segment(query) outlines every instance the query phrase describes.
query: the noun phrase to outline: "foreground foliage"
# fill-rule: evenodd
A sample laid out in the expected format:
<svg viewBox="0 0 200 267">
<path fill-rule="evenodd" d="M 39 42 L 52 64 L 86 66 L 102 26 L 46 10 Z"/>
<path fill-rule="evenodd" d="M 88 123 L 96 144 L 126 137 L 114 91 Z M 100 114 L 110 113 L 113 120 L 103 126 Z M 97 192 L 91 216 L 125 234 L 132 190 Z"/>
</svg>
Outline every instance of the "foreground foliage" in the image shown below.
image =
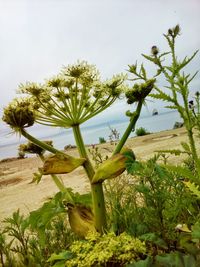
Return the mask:
<svg viewBox="0 0 200 267">
<path fill-rule="evenodd" d="M 142 80 L 141 84 L 135 83 L 131 88 L 124 85 L 125 76 L 116 76 L 111 80 L 102 82 L 95 67 L 84 62 L 68 66 L 57 76 L 40 85 L 29 83 L 20 87 L 20 91 L 30 96 L 16 100 L 5 109 L 3 119 L 12 129 L 26 137 L 31 143 L 21 146 L 19 152 L 24 153 L 36 153 L 45 164 L 34 176 L 33 181 L 40 182 L 43 175 L 50 174 L 60 192 L 44 203 L 42 207 L 32 212 L 26 218 L 17 211 L 11 217 L 4 220 L 0 236 L 0 260 L 3 267 L 11 266 L 15 267 L 50 266 L 93 266 L 166 267 L 170 266 L 177 267 L 200 266 L 200 189 L 200 158 L 198 152 L 198 145 L 200 132 L 200 111 L 199 92 L 195 93 L 194 101 L 189 99 L 190 95 L 189 85 L 196 75 L 185 74 L 183 70 L 195 56 L 197 51 L 191 57 L 180 60 L 176 57 L 175 44 L 176 39 L 180 34 L 180 26 L 168 30 L 164 36 L 169 46 L 169 51 L 160 54 L 159 49 L 154 45 L 151 50 L 151 55 L 142 55 L 156 67 L 156 73 L 151 79 L 147 78 L 147 73 L 143 64 L 138 68 L 137 64 L 129 66 L 129 71 L 133 76 L 131 80 Z M 129 135 L 134 129 L 147 95 L 170 103 L 168 108 L 177 110 L 183 120 L 188 136 L 188 143 L 181 143 L 182 149 L 160 151 L 151 159 L 147 161 L 138 161 L 133 152 L 124 146 Z M 125 113 L 131 120 L 120 140 L 118 134 L 113 131 L 117 143 L 111 156 L 102 156 L 97 147 L 90 150 L 93 162 L 90 159 L 81 134 L 80 125 L 108 107 L 116 100 L 124 94 L 128 104 L 136 103 L 136 108 L 133 112 L 129 110 Z M 80 157 L 75 158 L 54 148 L 50 141 L 42 142 L 29 134 L 26 128 L 31 127 L 35 122 L 57 127 L 72 127 Z M 82 195 L 75 193 L 69 188 L 65 188 L 64 184 L 57 174 L 70 172 L 79 167 L 83 167 L 91 184 L 91 193 Z M 179 166 L 168 164 L 168 154 L 179 156 L 183 154 L 187 157 Z M 156 81 L 161 74 L 166 80 L 168 92 L 161 90 Z M 171 60 L 169 64 L 164 64 L 166 56 L 170 56 Z M 53 154 L 45 158 L 45 151 L 49 151 Z"/>
</svg>

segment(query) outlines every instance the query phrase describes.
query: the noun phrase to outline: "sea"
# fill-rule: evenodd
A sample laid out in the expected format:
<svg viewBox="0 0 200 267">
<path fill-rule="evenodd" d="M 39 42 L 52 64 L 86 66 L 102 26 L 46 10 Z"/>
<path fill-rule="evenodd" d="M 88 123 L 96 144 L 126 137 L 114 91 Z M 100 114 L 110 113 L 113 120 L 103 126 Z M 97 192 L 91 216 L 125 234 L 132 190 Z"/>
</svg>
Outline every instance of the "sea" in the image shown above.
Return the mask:
<svg viewBox="0 0 200 267">
<path fill-rule="evenodd" d="M 85 144 L 99 144 L 99 137 L 103 137 L 107 141 L 109 141 L 109 136 L 111 133 L 111 128 L 117 130 L 120 134 L 122 136 L 129 122 L 127 119 L 121 120 L 104 121 L 103 123 L 86 126 L 82 125 L 81 130 Z M 52 140 L 55 147 L 59 149 L 63 149 L 67 145 L 75 145 L 75 141 L 73 136 L 72 129 L 68 129 L 54 128 L 46 126 L 40 125 L 36 125 L 28 129 L 29 133 L 41 140 Z M 150 114 L 141 116 L 138 120 L 135 128 L 144 127 L 147 131 L 152 133 L 167 130 L 173 129 L 175 122 L 180 122 L 182 121 L 177 111 L 166 111 L 153 116 Z M 28 142 L 24 138 L 16 135 L 7 125 L 3 124 L 0 128 L 0 159 L 12 157 L 16 157 L 18 154 L 18 150 L 19 144 Z M 134 137 L 136 132 L 132 132 L 130 137 Z"/>
</svg>

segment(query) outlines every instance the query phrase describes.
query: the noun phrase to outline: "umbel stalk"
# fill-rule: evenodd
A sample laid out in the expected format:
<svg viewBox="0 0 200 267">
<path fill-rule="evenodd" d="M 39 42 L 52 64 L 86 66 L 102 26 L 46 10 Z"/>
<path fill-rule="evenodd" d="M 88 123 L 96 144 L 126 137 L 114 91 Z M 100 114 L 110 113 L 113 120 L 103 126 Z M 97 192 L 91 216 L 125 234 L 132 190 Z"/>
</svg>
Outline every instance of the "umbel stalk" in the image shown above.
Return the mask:
<svg viewBox="0 0 200 267">
<path fill-rule="evenodd" d="M 93 203 L 94 221 L 96 230 L 100 233 L 104 233 L 103 232 L 106 226 L 106 213 L 104 196 L 102 182 L 94 184 L 91 183 L 93 177 L 95 172 L 87 154 L 84 143 L 81 133 L 79 125 L 74 125 L 73 128 L 73 132 L 80 156 L 86 159 L 85 164 L 84 162 L 83 166 L 87 174 L 91 184 L 92 199 Z"/>
</svg>

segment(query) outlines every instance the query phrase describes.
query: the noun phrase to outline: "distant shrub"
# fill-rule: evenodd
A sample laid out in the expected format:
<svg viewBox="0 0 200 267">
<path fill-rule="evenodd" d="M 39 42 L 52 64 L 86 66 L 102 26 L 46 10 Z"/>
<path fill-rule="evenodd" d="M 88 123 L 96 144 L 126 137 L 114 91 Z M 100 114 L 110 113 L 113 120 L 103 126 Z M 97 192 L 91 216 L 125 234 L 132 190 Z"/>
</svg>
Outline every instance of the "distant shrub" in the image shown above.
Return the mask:
<svg viewBox="0 0 200 267">
<path fill-rule="evenodd" d="M 106 141 L 104 137 L 99 137 L 99 143 L 101 144 L 106 143 Z"/>
<path fill-rule="evenodd" d="M 109 125 L 110 132 L 109 139 L 111 144 L 112 144 L 116 141 L 118 141 L 120 137 L 120 133 L 118 132 L 116 128 L 111 128 Z"/>
<path fill-rule="evenodd" d="M 136 130 L 136 134 L 137 136 L 141 136 L 149 134 L 149 133 L 145 128 L 141 127 L 137 129 Z"/>
</svg>

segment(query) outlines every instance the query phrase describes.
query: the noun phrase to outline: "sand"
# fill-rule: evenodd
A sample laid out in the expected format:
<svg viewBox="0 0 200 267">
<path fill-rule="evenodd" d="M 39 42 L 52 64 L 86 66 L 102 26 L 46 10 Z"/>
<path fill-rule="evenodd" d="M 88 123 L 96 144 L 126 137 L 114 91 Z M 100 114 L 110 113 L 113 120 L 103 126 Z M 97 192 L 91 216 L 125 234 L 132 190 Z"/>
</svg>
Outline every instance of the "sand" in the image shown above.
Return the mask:
<svg viewBox="0 0 200 267">
<path fill-rule="evenodd" d="M 30 158 L 20 159 L 4 162 L 0 162 L 0 201 L 1 205 L 0 210 L 0 221 L 9 216 L 18 209 L 24 214 L 26 214 L 35 209 L 39 208 L 46 199 L 54 195 L 58 190 L 50 176 L 43 176 L 41 181 L 39 184 L 31 183 L 33 177 L 33 173 L 37 171 L 38 167 L 42 166 L 41 160 L 36 157 L 28 157 Z M 179 129 L 160 132 L 140 137 L 129 138 L 126 145 L 131 148 L 132 148 L 138 160 L 145 160 L 153 156 L 156 150 L 177 149 L 181 147 L 180 142 L 188 142 L 185 127 Z M 90 186 L 88 180 L 82 167 L 80 167 L 71 173 L 67 174 L 61 176 L 66 187 L 72 187 L 74 191 L 82 193 L 88 192 L 90 190 Z M 108 143 L 98 145 L 99 149 L 103 155 L 110 155 L 114 147 L 115 146 Z M 169 161 L 174 164 L 181 161 L 181 157 L 174 156 L 170 156 Z M 77 156 L 78 154 L 76 149 L 70 149 L 67 153 Z"/>
</svg>

